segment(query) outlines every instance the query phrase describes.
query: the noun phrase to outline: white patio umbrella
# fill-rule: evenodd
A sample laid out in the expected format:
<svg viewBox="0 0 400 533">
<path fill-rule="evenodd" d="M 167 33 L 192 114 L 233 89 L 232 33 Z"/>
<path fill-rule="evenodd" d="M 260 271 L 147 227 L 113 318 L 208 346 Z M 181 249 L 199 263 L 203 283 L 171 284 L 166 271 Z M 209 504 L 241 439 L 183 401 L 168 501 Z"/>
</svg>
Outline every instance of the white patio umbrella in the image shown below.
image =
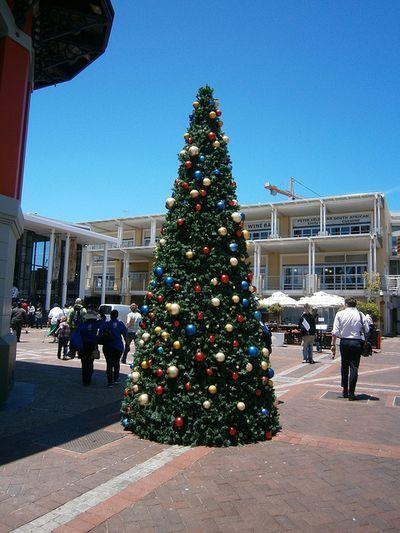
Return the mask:
<svg viewBox="0 0 400 533">
<path fill-rule="evenodd" d="M 309 297 L 301 297 L 298 303 L 300 305 L 308 304 L 315 308 L 339 307 L 344 305 L 344 298 L 340 296 L 331 294 L 321 291 L 315 293 Z"/>
<path fill-rule="evenodd" d="M 298 301 L 297 301 L 284 293 L 279 291 L 273 293 L 270 297 L 259 300 L 258 305 L 260 307 L 267 307 L 278 304 L 282 307 L 298 307 L 299 305 Z"/>
</svg>

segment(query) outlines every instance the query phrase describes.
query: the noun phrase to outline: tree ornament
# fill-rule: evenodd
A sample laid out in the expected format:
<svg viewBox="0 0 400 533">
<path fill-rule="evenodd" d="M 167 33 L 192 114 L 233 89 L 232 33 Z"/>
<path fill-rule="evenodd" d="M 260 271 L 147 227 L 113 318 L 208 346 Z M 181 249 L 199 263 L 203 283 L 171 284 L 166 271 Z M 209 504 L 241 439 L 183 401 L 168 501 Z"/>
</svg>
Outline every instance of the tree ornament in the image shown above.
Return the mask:
<svg viewBox="0 0 400 533">
<path fill-rule="evenodd" d="M 241 280 L 241 289 L 243 290 L 247 290 L 249 289 L 249 285 L 247 281 L 243 280 L 242 282 Z"/>
<path fill-rule="evenodd" d="M 215 297 L 211 299 L 211 304 L 215 307 L 216 307 L 220 306 L 220 302 L 221 303 L 219 298 Z"/>
<path fill-rule="evenodd" d="M 207 195 L 207 191 L 204 189 L 200 189 L 200 190 L 199 192 L 202 197 L 205 197 Z"/>
<path fill-rule="evenodd" d="M 172 304 L 171 302 L 167 302 L 165 305 L 165 309 L 169 312 L 170 312 Z"/>
<path fill-rule="evenodd" d="M 247 363 L 245 369 L 246 367 L 246 371 L 248 372 L 251 372 L 253 369 L 253 365 L 251 363 Z"/>
<path fill-rule="evenodd" d="M 176 417 L 174 421 L 174 426 L 177 428 L 181 428 L 183 427 L 185 423 L 183 417 L 179 417 L 181 416 L 177 417 Z"/>
<path fill-rule="evenodd" d="M 153 296 L 153 292 L 149 291 L 146 293 L 146 298 L 149 299 L 151 299 Z"/>
<path fill-rule="evenodd" d="M 215 133 L 211 131 L 211 132 L 208 133 L 208 137 L 210 141 L 214 141 L 216 139 L 216 135 Z"/>
<path fill-rule="evenodd" d="M 242 323 L 245 322 L 245 317 L 243 315 L 239 314 L 236 316 L 236 320 L 238 323 Z"/>
<path fill-rule="evenodd" d="M 166 206 L 168 209 L 172 208 L 175 204 L 175 198 L 171 197 L 170 197 L 168 198 L 167 198 L 166 202 Z"/>
<path fill-rule="evenodd" d="M 235 436 L 237 434 L 237 430 L 234 426 L 228 428 L 228 432 L 230 436 Z"/>
<path fill-rule="evenodd" d="M 181 344 L 180 341 L 177 340 L 173 342 L 173 347 L 175 350 L 179 350 L 181 348 Z"/>
<path fill-rule="evenodd" d="M 170 335 L 169 332 L 165 331 L 164 330 L 161 334 L 162 339 L 164 340 L 168 339 Z"/>
<path fill-rule="evenodd" d="M 260 412 L 261 415 L 266 416 L 270 413 L 269 412 L 268 409 L 264 408 L 262 408 Z"/>
<path fill-rule="evenodd" d="M 150 334 L 148 332 L 144 332 L 146 333 L 143 333 L 141 337 L 143 341 L 147 342 L 150 338 Z"/>
<path fill-rule="evenodd" d="M 140 339 L 138 342 L 140 346 L 144 346 L 145 343 L 144 340 Z"/>
<path fill-rule="evenodd" d="M 249 287 L 249 291 L 252 293 L 255 293 L 257 289 L 256 288 L 254 285 L 252 285 Z"/>
<path fill-rule="evenodd" d="M 265 439 L 267 440 L 271 440 L 272 439 L 272 435 L 271 431 L 266 431 L 265 435 Z"/>
<path fill-rule="evenodd" d="M 174 283 L 173 287 L 176 291 L 180 291 L 181 289 L 181 285 L 178 283 Z"/>
<path fill-rule="evenodd" d="M 135 371 L 131 373 L 130 376 L 131 381 L 135 383 L 138 382 L 141 376 L 141 374 L 137 371 Z"/>
<path fill-rule="evenodd" d="M 156 376 L 159 378 L 163 377 L 164 373 L 165 372 L 161 369 L 163 368 L 157 368 L 155 372 Z"/>
<path fill-rule="evenodd" d="M 210 385 L 208 388 L 208 392 L 213 395 L 217 393 L 217 387 L 214 385 Z"/>
<path fill-rule="evenodd" d="M 206 368 L 205 371 L 208 377 L 211 377 L 213 375 L 213 371 L 212 368 Z"/>
<path fill-rule="evenodd" d="M 220 276 L 221 282 L 225 284 L 229 282 L 229 275 L 225 274 L 223 274 Z"/>
<path fill-rule="evenodd" d="M 236 257 L 232 257 L 231 256 L 230 261 L 231 266 L 236 267 L 238 264 L 238 259 Z"/>
<path fill-rule="evenodd" d="M 202 162 L 206 161 L 205 160 L 205 156 L 204 155 L 200 155 L 199 157 L 199 161 Z"/>
<path fill-rule="evenodd" d="M 218 211 L 221 211 L 225 209 L 225 204 L 224 200 L 221 200 L 217 202 L 216 207 Z"/>
<path fill-rule="evenodd" d="M 237 231 L 236 229 L 235 235 L 240 238 L 242 236 L 242 232 L 239 228 Z"/>
<path fill-rule="evenodd" d="M 159 244 L 162 246 L 164 246 L 166 243 L 166 239 L 162 238 L 159 240 Z"/>
<path fill-rule="evenodd" d="M 194 288 L 194 291 L 198 294 L 202 292 L 202 290 L 201 285 L 197 284 L 196 284 Z"/>
<path fill-rule="evenodd" d="M 237 379 L 238 381 L 239 376 L 238 371 L 237 373 L 236 371 L 232 373 L 232 379 L 236 381 Z"/>
<path fill-rule="evenodd" d="M 121 421 L 121 425 L 125 428 L 128 426 L 129 422 L 127 418 L 125 418 Z"/>
<path fill-rule="evenodd" d="M 199 195 L 199 191 L 195 189 L 194 189 L 190 191 L 190 194 L 191 198 L 197 198 Z"/>
<path fill-rule="evenodd" d="M 179 314 L 180 310 L 180 305 L 176 303 L 172 303 L 169 309 L 169 311 L 171 315 L 175 315 Z"/>
<path fill-rule="evenodd" d="M 269 379 L 270 377 L 270 379 L 274 377 L 275 373 L 273 369 L 272 368 L 268 368 L 267 375 Z"/>
<path fill-rule="evenodd" d="M 250 238 L 250 234 L 249 234 L 248 230 L 244 229 L 242 232 L 242 237 L 243 235 L 244 239 L 248 240 Z"/>
<path fill-rule="evenodd" d="M 191 390 L 192 386 L 190 382 L 187 382 L 185 385 L 185 389 L 188 393 Z"/>
<path fill-rule="evenodd" d="M 231 300 L 235 303 L 239 303 L 240 299 L 240 297 L 236 294 L 234 294 L 231 299 L 233 299 Z"/>
<path fill-rule="evenodd" d="M 204 246 L 202 249 L 202 253 L 205 255 L 208 255 L 210 252 L 210 248 L 208 246 Z"/>
<path fill-rule="evenodd" d="M 188 324 L 185 329 L 186 333 L 186 335 L 191 336 L 195 335 L 197 331 L 197 329 L 195 325 L 193 324 Z"/>
<path fill-rule="evenodd" d="M 187 150 L 181 150 L 179 153 L 179 157 L 181 158 L 185 158 L 187 154 L 186 151 Z"/>
<path fill-rule="evenodd" d="M 227 234 L 227 228 L 223 227 L 220 227 L 218 230 L 218 234 L 221 236 L 226 236 Z"/>
<path fill-rule="evenodd" d="M 154 328 L 154 332 L 157 336 L 162 330 L 163 329 L 159 326 L 158 326 Z"/>
<path fill-rule="evenodd" d="M 149 398 L 148 394 L 144 393 L 138 397 L 138 402 L 140 406 L 144 406 L 148 404 L 149 400 Z"/>
<path fill-rule="evenodd" d="M 215 140 L 212 145 L 213 145 L 214 148 L 219 148 L 220 146 L 220 142 L 217 140 Z"/>
<path fill-rule="evenodd" d="M 166 373 L 169 378 L 175 378 L 177 377 L 179 373 L 179 369 L 176 366 L 172 365 L 168 367 Z"/>
<path fill-rule="evenodd" d="M 197 101 L 194 101 L 193 104 L 192 104 L 195 109 L 199 107 L 200 105 L 201 104 Z"/>
<path fill-rule="evenodd" d="M 232 324 L 228 323 L 225 326 L 225 330 L 228 332 L 232 332 L 234 328 Z"/>
<path fill-rule="evenodd" d="M 236 339 L 235 339 L 232 344 L 234 348 L 235 346 L 235 348 L 239 347 L 239 341 Z"/>
<path fill-rule="evenodd" d="M 188 161 L 185 161 L 184 165 L 186 169 L 190 169 L 193 166 L 191 161 L 190 160 L 186 160 Z"/>
<path fill-rule="evenodd" d="M 182 188 L 186 190 L 189 188 L 189 185 L 186 181 L 182 183 Z"/>
<path fill-rule="evenodd" d="M 199 148 L 197 146 L 193 145 L 189 147 L 188 151 L 190 156 L 194 157 L 198 155 L 199 153 Z"/>
<path fill-rule="evenodd" d="M 162 346 L 160 346 L 156 348 L 156 352 L 158 355 L 162 355 L 164 352 L 164 350 Z"/>
<path fill-rule="evenodd" d="M 265 347 L 263 347 L 261 351 L 262 355 L 265 357 L 267 357 L 269 354 L 269 350 Z"/>
<path fill-rule="evenodd" d="M 217 286 L 218 284 L 218 279 L 214 277 L 214 278 L 211 279 L 211 283 L 212 285 Z"/>
<path fill-rule="evenodd" d="M 195 205 L 195 209 L 197 212 L 201 211 L 202 207 L 202 204 L 198 203 Z"/>
<path fill-rule="evenodd" d="M 172 324 L 174 328 L 175 326 L 176 328 L 180 326 L 180 322 L 178 320 L 174 320 Z"/>
<path fill-rule="evenodd" d="M 206 177 L 207 178 L 204 178 L 202 182 L 205 187 L 206 187 L 210 186 L 211 182 L 211 180 L 210 179 Z"/>
<path fill-rule="evenodd" d="M 150 365 L 149 364 L 147 360 L 145 360 L 141 362 L 141 368 L 145 370 L 149 368 Z"/>
<path fill-rule="evenodd" d="M 216 114 L 218 117 L 221 116 L 222 112 L 220 109 L 217 109 L 216 112 Z"/>
<path fill-rule="evenodd" d="M 205 400 L 202 405 L 204 409 L 208 409 L 206 410 L 210 409 L 211 406 L 211 402 L 209 400 Z"/>
<path fill-rule="evenodd" d="M 155 393 L 160 396 L 161 395 L 163 394 L 165 390 L 163 386 L 159 385 L 157 385 L 154 390 L 155 390 Z"/>
<path fill-rule="evenodd" d="M 217 115 L 216 112 L 213 111 L 212 110 L 209 114 L 210 119 L 215 119 Z"/>
<path fill-rule="evenodd" d="M 139 391 L 139 387 L 136 383 L 132 388 L 132 390 L 135 394 L 136 393 Z"/>
<path fill-rule="evenodd" d="M 229 137 L 227 135 L 223 135 L 222 138 L 222 139 L 226 145 L 227 144 L 229 143 Z"/>
<path fill-rule="evenodd" d="M 255 346 L 252 345 L 247 348 L 247 352 L 250 357 L 256 357 L 259 353 L 259 349 Z"/>
<path fill-rule="evenodd" d="M 209 339 L 208 339 L 211 344 L 214 344 L 215 340 L 216 340 L 215 335 L 209 335 Z"/>
<path fill-rule="evenodd" d="M 159 277 L 163 275 L 164 271 L 164 267 L 160 266 L 158 266 L 154 268 L 154 274 Z"/>
<path fill-rule="evenodd" d="M 255 395 L 258 397 L 260 397 L 262 395 L 262 391 L 260 389 L 256 389 L 255 391 Z"/>
<path fill-rule="evenodd" d="M 149 311 L 149 306 L 147 305 L 142 305 L 140 308 L 140 310 L 143 315 L 147 315 L 147 314 Z"/>
<path fill-rule="evenodd" d="M 204 353 L 200 350 L 197 350 L 195 354 L 195 360 L 196 362 L 200 362 L 204 361 L 205 357 Z"/>
<path fill-rule="evenodd" d="M 157 301 L 160 303 L 162 303 L 164 299 L 164 296 L 162 295 L 158 295 L 157 297 Z"/>
<path fill-rule="evenodd" d="M 266 361 L 262 361 L 260 364 L 261 369 L 265 371 L 266 370 L 268 369 L 268 363 Z"/>
<path fill-rule="evenodd" d="M 189 132 L 185 132 L 185 134 L 183 136 L 186 141 L 188 138 L 189 140 L 190 136 Z"/>
<path fill-rule="evenodd" d="M 200 180 L 201 179 L 203 174 L 200 170 L 196 170 L 194 173 L 194 176 L 196 180 Z"/>
<path fill-rule="evenodd" d="M 237 252 L 238 248 L 238 244 L 235 242 L 233 242 L 229 244 L 229 248 L 231 252 Z"/>
<path fill-rule="evenodd" d="M 180 227 L 184 225 L 184 219 L 182 218 L 178 218 L 177 221 L 177 225 L 180 226 Z"/>
<path fill-rule="evenodd" d="M 246 407 L 244 402 L 238 402 L 236 406 L 239 411 L 244 411 Z"/>
<path fill-rule="evenodd" d="M 172 286 L 172 285 L 174 282 L 174 278 L 170 276 L 168 276 L 164 278 L 164 284 L 168 286 Z"/>
<path fill-rule="evenodd" d="M 188 250 L 185 255 L 186 255 L 186 258 L 191 259 L 192 259 L 194 255 L 193 251 L 189 250 Z"/>
<path fill-rule="evenodd" d="M 221 363 L 225 361 L 225 357 L 226 358 L 224 353 L 222 352 L 217 352 L 219 353 L 215 354 L 215 358 L 217 362 Z"/>
<path fill-rule="evenodd" d="M 244 307 L 248 307 L 250 303 L 250 302 L 247 298 L 243 298 L 242 301 L 243 308 Z"/>
<path fill-rule="evenodd" d="M 235 212 L 231 214 L 231 217 L 234 222 L 240 223 L 242 219 L 241 218 L 241 213 L 239 212 Z"/>
</svg>

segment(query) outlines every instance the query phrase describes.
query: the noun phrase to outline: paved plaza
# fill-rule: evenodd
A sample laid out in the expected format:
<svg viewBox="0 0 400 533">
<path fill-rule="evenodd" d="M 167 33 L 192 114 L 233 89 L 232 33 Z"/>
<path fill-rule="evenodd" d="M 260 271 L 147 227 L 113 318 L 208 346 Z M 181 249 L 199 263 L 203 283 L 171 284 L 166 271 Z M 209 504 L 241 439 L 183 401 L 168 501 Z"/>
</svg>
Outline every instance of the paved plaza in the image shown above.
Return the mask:
<svg viewBox="0 0 400 533">
<path fill-rule="evenodd" d="M 106 389 L 105 360 L 96 361 L 93 385 L 85 388 L 81 386 L 79 360 L 61 361 L 56 358 L 56 345 L 49 342 L 40 331 L 29 331 L 18 346 L 16 385 L 8 402 L 0 408 L 0 533 L 11 531 L 105 532 L 234 531 L 369 531 L 400 531 L 400 339 L 385 339 L 381 352 L 368 359 L 362 359 L 357 390 L 361 400 L 353 403 L 340 398 L 339 359 L 331 360 L 329 351 L 317 354 L 315 365 L 301 364 L 300 347 L 294 346 L 273 349 L 272 361 L 276 374 L 274 381 L 280 404 L 282 432 L 270 442 L 228 449 L 192 448 L 162 445 L 141 440 L 123 431 L 119 423 L 119 409 L 124 383 L 117 388 Z"/>
</svg>

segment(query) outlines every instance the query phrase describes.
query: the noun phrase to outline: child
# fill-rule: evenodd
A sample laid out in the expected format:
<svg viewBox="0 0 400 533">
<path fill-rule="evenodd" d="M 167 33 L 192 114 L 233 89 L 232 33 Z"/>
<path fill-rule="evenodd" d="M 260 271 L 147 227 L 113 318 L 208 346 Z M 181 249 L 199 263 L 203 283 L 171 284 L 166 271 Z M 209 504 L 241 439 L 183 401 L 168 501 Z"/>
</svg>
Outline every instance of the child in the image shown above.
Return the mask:
<svg viewBox="0 0 400 533">
<path fill-rule="evenodd" d="M 68 359 L 67 355 L 68 345 L 70 337 L 70 327 L 67 322 L 67 317 L 62 315 L 61 319 L 60 324 L 57 330 L 56 329 L 56 334 L 58 338 L 58 350 L 57 357 L 61 360 L 61 351 L 63 348 L 63 361 Z"/>
</svg>

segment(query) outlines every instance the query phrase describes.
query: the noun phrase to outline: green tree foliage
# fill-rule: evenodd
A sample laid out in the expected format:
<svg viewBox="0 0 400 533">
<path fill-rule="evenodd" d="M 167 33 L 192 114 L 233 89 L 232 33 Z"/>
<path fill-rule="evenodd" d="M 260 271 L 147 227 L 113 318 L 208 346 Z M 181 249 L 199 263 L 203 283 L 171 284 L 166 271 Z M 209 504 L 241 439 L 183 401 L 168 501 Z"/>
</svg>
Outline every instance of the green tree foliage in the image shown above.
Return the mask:
<svg viewBox="0 0 400 533">
<path fill-rule="evenodd" d="M 240 211 L 237 202 L 230 158 L 227 149 L 228 138 L 221 130 L 220 109 L 211 89 L 207 86 L 199 90 L 188 129 L 184 136 L 186 144 L 180 154 L 179 177 L 175 180 L 172 195 L 166 202 L 168 211 L 157 248 L 152 280 L 142 307 L 143 320 L 137 343 L 137 347 L 122 406 L 123 425 L 141 437 L 165 443 L 220 446 L 243 444 L 271 438 L 279 429 L 279 424 L 268 352 L 263 342 L 246 249 L 247 232 L 244 228 L 244 216 Z"/>
<path fill-rule="evenodd" d="M 357 305 L 358 310 L 359 310 L 365 314 L 369 314 L 372 318 L 374 322 L 378 322 L 382 319 L 379 307 L 374 301 L 370 300 L 366 301 L 368 302 L 358 302 Z"/>
</svg>

